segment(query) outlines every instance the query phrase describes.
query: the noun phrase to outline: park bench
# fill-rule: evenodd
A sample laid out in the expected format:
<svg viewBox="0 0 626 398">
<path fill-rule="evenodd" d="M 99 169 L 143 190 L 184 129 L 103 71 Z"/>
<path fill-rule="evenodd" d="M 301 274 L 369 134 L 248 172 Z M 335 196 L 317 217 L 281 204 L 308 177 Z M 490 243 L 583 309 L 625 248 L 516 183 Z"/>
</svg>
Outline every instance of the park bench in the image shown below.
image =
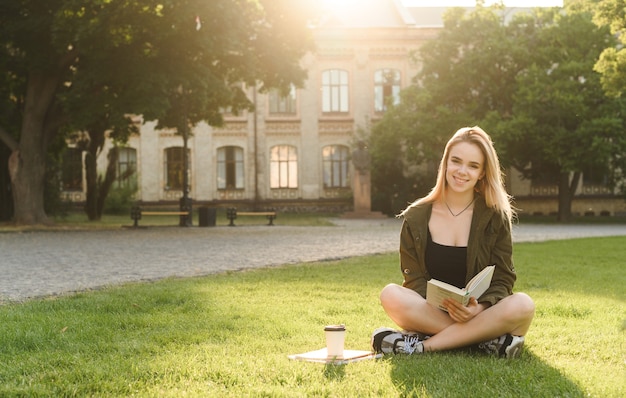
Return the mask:
<svg viewBox="0 0 626 398">
<path fill-rule="evenodd" d="M 267 225 L 274 226 L 273 221 L 277 216 L 277 212 L 273 210 L 269 211 L 254 211 L 238 212 L 236 208 L 227 208 L 226 213 L 227 217 L 229 220 L 229 226 L 235 226 L 234 221 L 238 216 L 264 216 L 269 220 Z"/>
<path fill-rule="evenodd" d="M 131 208 L 131 218 L 133 221 L 133 227 L 138 227 L 138 221 L 144 216 L 187 216 L 191 213 L 188 211 L 143 211 L 140 207 L 136 206 Z"/>
</svg>

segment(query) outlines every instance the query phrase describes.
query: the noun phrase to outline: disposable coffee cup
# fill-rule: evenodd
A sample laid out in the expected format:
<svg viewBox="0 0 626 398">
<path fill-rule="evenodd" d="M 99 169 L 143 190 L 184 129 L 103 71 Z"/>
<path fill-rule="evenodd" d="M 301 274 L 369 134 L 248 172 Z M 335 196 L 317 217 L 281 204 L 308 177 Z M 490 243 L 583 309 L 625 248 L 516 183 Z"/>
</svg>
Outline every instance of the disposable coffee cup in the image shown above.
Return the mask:
<svg viewBox="0 0 626 398">
<path fill-rule="evenodd" d="M 326 340 L 327 352 L 328 357 L 342 358 L 343 356 L 345 337 L 346 330 L 345 325 L 329 325 L 324 328 Z"/>
</svg>

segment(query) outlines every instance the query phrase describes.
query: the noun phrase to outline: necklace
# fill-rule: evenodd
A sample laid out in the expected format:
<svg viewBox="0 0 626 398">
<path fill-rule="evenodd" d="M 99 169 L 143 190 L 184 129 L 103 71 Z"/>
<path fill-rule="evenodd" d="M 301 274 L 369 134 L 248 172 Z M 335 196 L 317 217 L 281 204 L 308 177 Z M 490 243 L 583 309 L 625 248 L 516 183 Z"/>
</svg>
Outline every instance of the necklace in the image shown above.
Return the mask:
<svg viewBox="0 0 626 398">
<path fill-rule="evenodd" d="M 475 199 L 475 197 L 464 209 L 459 212 L 455 214 L 451 209 L 447 203 L 447 201 L 444 201 L 445 204 L 448 210 L 453 217 L 456 217 L 460 215 L 470 208 L 470 206 L 474 203 Z"/>
</svg>

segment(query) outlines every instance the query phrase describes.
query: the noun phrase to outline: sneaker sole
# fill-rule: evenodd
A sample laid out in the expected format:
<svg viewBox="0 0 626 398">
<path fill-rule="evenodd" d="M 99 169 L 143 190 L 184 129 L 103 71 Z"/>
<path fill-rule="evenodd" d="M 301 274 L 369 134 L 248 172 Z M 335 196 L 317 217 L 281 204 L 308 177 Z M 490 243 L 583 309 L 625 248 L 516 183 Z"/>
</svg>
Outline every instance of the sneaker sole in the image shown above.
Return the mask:
<svg viewBox="0 0 626 398">
<path fill-rule="evenodd" d="M 505 350 L 504 356 L 508 359 L 516 358 L 520 356 L 524 343 L 524 339 L 518 338 L 517 338 L 515 342 L 508 346 Z"/>
<path fill-rule="evenodd" d="M 396 333 L 397 331 L 393 329 L 385 327 L 381 327 L 377 329 L 372 333 L 372 349 L 378 353 L 382 353 L 382 340 L 388 335 L 392 333 Z"/>
</svg>

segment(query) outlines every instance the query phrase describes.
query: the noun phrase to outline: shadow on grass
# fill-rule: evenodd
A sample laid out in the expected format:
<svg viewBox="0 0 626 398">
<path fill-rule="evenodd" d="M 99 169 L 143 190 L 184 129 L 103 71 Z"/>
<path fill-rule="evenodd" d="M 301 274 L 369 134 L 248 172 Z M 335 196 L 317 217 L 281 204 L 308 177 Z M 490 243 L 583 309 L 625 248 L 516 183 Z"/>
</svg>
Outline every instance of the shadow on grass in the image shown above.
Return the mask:
<svg viewBox="0 0 626 398">
<path fill-rule="evenodd" d="M 399 396 L 406 397 L 422 396 L 435 397 L 465 396 L 486 397 L 496 396 L 501 397 L 554 397 L 558 396 L 581 397 L 585 395 L 579 386 L 565 376 L 558 370 L 545 363 L 527 349 L 520 358 L 510 360 L 462 352 L 429 354 L 425 357 L 414 357 L 399 356 L 386 358 L 391 364 L 391 376 L 395 386 L 400 392 Z"/>
</svg>

